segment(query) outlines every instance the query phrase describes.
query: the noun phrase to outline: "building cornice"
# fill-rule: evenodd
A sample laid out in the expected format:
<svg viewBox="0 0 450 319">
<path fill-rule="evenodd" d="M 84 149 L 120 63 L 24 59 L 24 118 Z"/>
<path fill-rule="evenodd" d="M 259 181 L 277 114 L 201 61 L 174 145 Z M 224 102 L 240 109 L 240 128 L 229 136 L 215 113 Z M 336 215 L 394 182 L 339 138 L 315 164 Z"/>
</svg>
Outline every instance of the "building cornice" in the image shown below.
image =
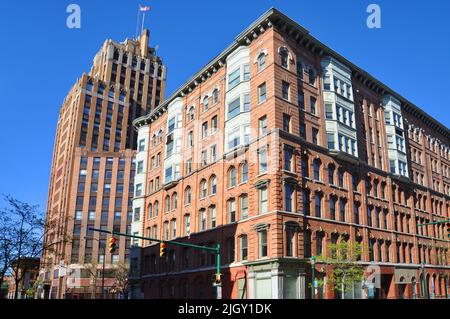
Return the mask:
<svg viewBox="0 0 450 319">
<path fill-rule="evenodd" d="M 199 85 L 205 81 L 220 68 L 225 64 L 226 57 L 238 47 L 242 45 L 248 45 L 268 29 L 275 26 L 305 48 L 313 52 L 322 56 L 331 56 L 351 69 L 354 78 L 365 86 L 379 94 L 389 94 L 401 101 L 403 110 L 416 117 L 430 127 L 445 137 L 450 139 L 450 130 L 444 125 L 426 113 L 417 106 L 378 80 L 367 72 L 357 66 L 332 49 L 327 46 L 311 35 L 309 31 L 290 18 L 274 8 L 270 8 L 246 29 L 237 36 L 232 44 L 230 45 L 197 73 L 178 88 L 175 92 L 152 112 L 133 121 L 133 125 L 137 128 L 143 125 L 147 125 L 164 113 L 169 103 L 177 97 L 183 97 L 191 92 Z"/>
</svg>

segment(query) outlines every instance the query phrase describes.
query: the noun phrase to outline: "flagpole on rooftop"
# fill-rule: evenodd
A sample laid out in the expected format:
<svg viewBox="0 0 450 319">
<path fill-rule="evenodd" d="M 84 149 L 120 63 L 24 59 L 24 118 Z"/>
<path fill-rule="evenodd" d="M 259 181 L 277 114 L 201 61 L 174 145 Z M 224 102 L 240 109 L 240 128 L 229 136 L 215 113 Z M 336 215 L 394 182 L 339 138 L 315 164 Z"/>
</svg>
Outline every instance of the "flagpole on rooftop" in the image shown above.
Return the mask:
<svg viewBox="0 0 450 319">
<path fill-rule="evenodd" d="M 135 36 L 136 40 L 138 36 L 138 29 L 139 19 L 140 11 L 140 7 L 138 7 L 138 8 L 136 23 Z"/>
<path fill-rule="evenodd" d="M 143 14 L 142 24 L 141 33 L 143 32 L 144 28 L 145 17 L 146 11 L 144 11 Z"/>
</svg>

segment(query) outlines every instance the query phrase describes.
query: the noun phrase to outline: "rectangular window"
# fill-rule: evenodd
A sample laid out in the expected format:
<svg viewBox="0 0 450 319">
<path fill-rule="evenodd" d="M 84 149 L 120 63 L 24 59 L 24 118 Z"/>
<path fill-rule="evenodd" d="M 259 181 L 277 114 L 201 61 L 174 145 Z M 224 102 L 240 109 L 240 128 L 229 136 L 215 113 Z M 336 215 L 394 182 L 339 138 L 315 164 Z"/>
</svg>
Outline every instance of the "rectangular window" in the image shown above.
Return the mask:
<svg viewBox="0 0 450 319">
<path fill-rule="evenodd" d="M 136 187 L 135 194 L 136 198 L 137 196 L 141 196 L 142 194 L 142 184 L 137 184 Z"/>
<path fill-rule="evenodd" d="M 284 81 L 282 81 L 282 98 L 286 100 L 289 100 L 289 94 L 290 84 L 288 82 Z"/>
<path fill-rule="evenodd" d="M 210 217 L 210 222 L 211 228 L 217 227 L 216 226 L 216 208 L 215 206 L 211 206 L 209 209 Z"/>
<path fill-rule="evenodd" d="M 305 216 L 309 216 L 310 214 L 310 199 L 308 191 L 304 190 L 302 192 L 302 211 Z"/>
<path fill-rule="evenodd" d="M 318 140 L 319 130 L 315 128 L 312 128 L 312 143 L 317 145 L 319 144 Z"/>
<path fill-rule="evenodd" d="M 202 139 L 205 139 L 208 135 L 208 122 L 204 122 L 202 125 Z"/>
<path fill-rule="evenodd" d="M 248 218 L 248 197 L 246 196 L 241 196 L 240 199 L 240 219 L 243 220 Z"/>
<path fill-rule="evenodd" d="M 212 119 L 211 124 L 212 133 L 215 133 L 217 131 L 218 127 L 218 116 L 214 116 Z"/>
<path fill-rule="evenodd" d="M 286 256 L 290 257 L 294 256 L 294 232 L 291 230 L 286 230 L 285 235 L 286 233 Z"/>
<path fill-rule="evenodd" d="M 228 209 L 229 221 L 230 223 L 234 223 L 236 220 L 236 203 L 234 199 L 228 201 Z"/>
<path fill-rule="evenodd" d="M 230 90 L 235 87 L 240 83 L 240 68 L 237 69 L 229 74 L 228 79 L 228 89 Z"/>
<path fill-rule="evenodd" d="M 328 149 L 333 150 L 335 149 L 335 135 L 332 133 L 327 133 L 328 147 Z"/>
<path fill-rule="evenodd" d="M 268 130 L 267 123 L 267 116 L 264 116 L 259 119 L 259 135 L 261 136 L 267 134 Z"/>
<path fill-rule="evenodd" d="M 333 105 L 329 103 L 326 103 L 325 105 L 325 109 L 326 119 L 331 120 L 333 119 Z"/>
<path fill-rule="evenodd" d="M 231 149 L 232 149 L 240 145 L 240 127 L 235 127 L 228 135 L 228 148 Z"/>
<path fill-rule="evenodd" d="M 260 258 L 265 257 L 267 257 L 268 250 L 267 243 L 267 231 L 266 230 L 258 232 L 259 250 L 259 256 Z"/>
<path fill-rule="evenodd" d="M 251 94 L 247 93 L 245 94 L 244 95 L 244 112 L 249 112 L 250 110 L 250 95 Z"/>
<path fill-rule="evenodd" d="M 288 115 L 283 113 L 283 130 L 286 132 L 291 132 L 291 116 Z"/>
<path fill-rule="evenodd" d="M 293 171 L 293 149 L 290 147 L 285 147 L 284 150 L 284 169 L 288 171 Z"/>
<path fill-rule="evenodd" d="M 240 247 L 241 253 L 240 260 L 242 261 L 247 260 L 248 256 L 248 240 L 246 235 L 240 237 Z"/>
<path fill-rule="evenodd" d="M 266 101 L 266 83 L 262 83 L 258 88 L 258 102 L 261 103 L 262 103 Z"/>
<path fill-rule="evenodd" d="M 228 104 L 228 110 L 227 119 L 229 120 L 237 116 L 240 112 L 240 99 L 239 97 L 237 98 Z"/>
<path fill-rule="evenodd" d="M 316 104 L 316 98 L 314 97 L 310 97 L 310 112 L 315 115 L 317 115 Z"/>
<path fill-rule="evenodd" d="M 294 195 L 292 186 L 289 184 L 285 184 L 285 189 L 284 187 L 285 195 L 285 210 L 289 212 L 293 212 L 294 210 Z"/>
<path fill-rule="evenodd" d="M 144 162 L 142 161 L 138 161 L 137 166 L 137 173 L 139 174 L 143 173 L 144 166 Z"/>
<path fill-rule="evenodd" d="M 259 174 L 263 174 L 263 173 L 267 172 L 267 148 L 262 148 L 264 149 L 259 150 L 258 154 L 259 166 Z"/>
<path fill-rule="evenodd" d="M 138 146 L 138 151 L 141 152 L 145 150 L 145 139 L 141 139 L 140 141 L 139 139 Z"/>
<path fill-rule="evenodd" d="M 243 68 L 244 74 L 244 81 L 248 81 L 250 78 L 250 65 L 248 64 L 244 64 Z"/>
<path fill-rule="evenodd" d="M 260 214 L 267 213 L 268 209 L 268 191 L 267 187 L 263 187 L 259 189 L 259 210 Z"/>
<path fill-rule="evenodd" d="M 299 91 L 298 94 L 298 106 L 299 106 L 301 110 L 305 110 L 304 95 L 304 93 Z"/>
</svg>

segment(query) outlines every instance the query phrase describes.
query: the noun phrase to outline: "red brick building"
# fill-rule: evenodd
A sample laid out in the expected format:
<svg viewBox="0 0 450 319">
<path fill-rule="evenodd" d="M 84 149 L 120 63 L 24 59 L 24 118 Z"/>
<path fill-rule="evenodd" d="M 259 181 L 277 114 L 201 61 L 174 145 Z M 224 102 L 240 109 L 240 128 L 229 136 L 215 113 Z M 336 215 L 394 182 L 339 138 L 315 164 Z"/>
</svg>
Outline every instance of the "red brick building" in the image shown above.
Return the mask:
<svg viewBox="0 0 450 319">
<path fill-rule="evenodd" d="M 208 246 L 221 245 L 223 282 L 222 296 L 226 298 L 311 298 L 311 257 L 329 254 L 329 244 L 343 242 L 358 242 L 365 247 L 358 263 L 366 268 L 378 270 L 379 285 L 373 290 L 362 282 L 355 282 L 352 290 L 344 294 L 338 292 L 329 284 L 330 268 L 320 263 L 315 264 L 316 278 L 323 279 L 324 285 L 317 289 L 317 298 L 365 298 L 373 292 L 375 298 L 417 298 L 425 293 L 432 298 L 444 298 L 449 295 L 450 273 L 448 258 L 449 241 L 445 224 L 418 228 L 419 223 L 449 219 L 450 212 L 450 131 L 410 102 L 311 36 L 308 31 L 275 9 L 270 9 L 239 35 L 233 43 L 183 85 L 157 108 L 134 122 L 138 134 L 137 171 L 135 181 L 134 213 L 140 215 L 141 235 Z M 159 244 L 141 240 L 131 256 L 133 279 L 133 297 L 154 298 L 212 298 L 215 293 L 212 283 L 215 259 L 214 254 L 168 245 L 167 257 L 159 258 Z"/>
</svg>

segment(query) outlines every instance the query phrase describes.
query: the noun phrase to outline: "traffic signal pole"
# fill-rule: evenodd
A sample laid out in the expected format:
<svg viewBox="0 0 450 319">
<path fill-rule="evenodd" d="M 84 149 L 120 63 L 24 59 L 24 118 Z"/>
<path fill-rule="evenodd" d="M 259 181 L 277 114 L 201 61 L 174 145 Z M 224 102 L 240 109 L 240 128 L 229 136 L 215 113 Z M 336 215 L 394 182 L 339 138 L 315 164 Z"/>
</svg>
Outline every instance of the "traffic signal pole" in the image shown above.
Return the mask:
<svg viewBox="0 0 450 319">
<path fill-rule="evenodd" d="M 221 284 L 220 261 L 221 263 L 220 254 L 220 246 L 219 242 L 215 247 L 209 247 L 191 244 L 174 241 L 161 240 L 156 238 L 146 237 L 117 232 L 106 230 L 89 227 L 89 230 L 104 233 L 110 234 L 114 236 L 120 236 L 138 239 L 151 241 L 156 242 L 169 244 L 170 245 L 186 247 L 212 252 L 216 254 L 216 270 L 215 279 L 216 277 L 215 285 L 217 289 L 217 299 L 221 299 Z"/>
</svg>

